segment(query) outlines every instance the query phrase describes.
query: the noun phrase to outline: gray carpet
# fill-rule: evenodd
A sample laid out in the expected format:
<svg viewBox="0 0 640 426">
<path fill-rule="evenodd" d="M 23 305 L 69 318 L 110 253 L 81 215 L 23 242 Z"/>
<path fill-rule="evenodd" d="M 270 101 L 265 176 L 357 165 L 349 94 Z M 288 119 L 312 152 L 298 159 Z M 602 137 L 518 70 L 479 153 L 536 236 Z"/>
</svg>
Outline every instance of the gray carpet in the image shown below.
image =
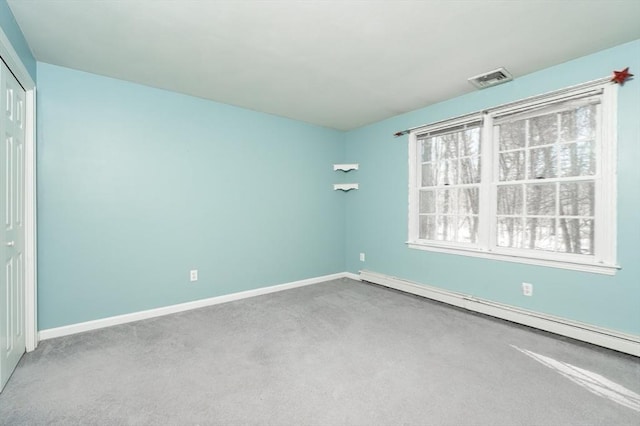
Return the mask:
<svg viewBox="0 0 640 426">
<path fill-rule="evenodd" d="M 0 423 L 4 425 L 43 424 L 68 424 L 335 425 L 640 425 L 640 413 L 633 400 L 640 392 L 640 361 L 636 358 L 457 309 L 378 286 L 343 279 L 178 314 L 42 342 L 35 352 L 25 355 L 0 397 Z M 578 380 L 562 368 L 577 372 Z"/>
</svg>

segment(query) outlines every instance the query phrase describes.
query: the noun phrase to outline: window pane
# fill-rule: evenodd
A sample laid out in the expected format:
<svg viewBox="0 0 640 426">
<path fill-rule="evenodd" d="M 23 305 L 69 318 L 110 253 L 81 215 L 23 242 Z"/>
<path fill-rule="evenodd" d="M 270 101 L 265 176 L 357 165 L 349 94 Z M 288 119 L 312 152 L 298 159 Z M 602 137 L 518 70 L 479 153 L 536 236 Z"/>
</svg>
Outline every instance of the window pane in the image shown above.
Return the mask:
<svg viewBox="0 0 640 426">
<path fill-rule="evenodd" d="M 521 248 L 523 245 L 523 238 L 524 232 L 521 218 L 498 218 L 497 227 L 497 245 L 503 247 Z"/>
<path fill-rule="evenodd" d="M 422 187 L 426 187 L 435 186 L 437 181 L 436 177 L 437 169 L 435 168 L 433 163 L 422 164 L 422 168 L 421 185 Z"/>
<path fill-rule="evenodd" d="M 454 159 L 458 157 L 458 133 L 454 133 L 450 134 L 441 136 L 441 144 L 442 152 L 441 150 L 442 159 Z"/>
<path fill-rule="evenodd" d="M 590 219 L 559 219 L 559 251 L 568 253 L 587 254 L 594 255 L 594 221 Z"/>
<path fill-rule="evenodd" d="M 524 244 L 525 248 L 551 251 L 555 251 L 555 219 L 533 218 L 527 218 L 525 227 Z"/>
<path fill-rule="evenodd" d="M 500 164 L 499 167 L 499 175 L 500 181 L 505 181 L 524 180 L 524 151 L 513 151 L 515 152 L 504 153 L 499 155 Z"/>
<path fill-rule="evenodd" d="M 435 213 L 435 196 L 434 191 L 420 191 L 419 209 L 419 213 Z"/>
<path fill-rule="evenodd" d="M 425 239 L 434 240 L 436 236 L 436 223 L 435 216 L 429 215 L 420 215 L 419 219 L 419 239 Z"/>
<path fill-rule="evenodd" d="M 556 183 L 551 183 L 549 184 L 539 184 L 526 185 L 526 215 L 548 215 L 552 216 L 556 214 Z"/>
<path fill-rule="evenodd" d="M 470 243 L 474 243 L 477 241 L 478 225 L 478 217 L 474 216 L 462 216 L 458 218 L 458 242 Z"/>
<path fill-rule="evenodd" d="M 523 215 L 523 185 L 504 185 L 498 187 L 497 200 L 497 211 L 499 215 Z"/>
<path fill-rule="evenodd" d="M 460 133 L 460 144 L 461 156 L 476 156 L 480 154 L 480 128 L 473 128 Z"/>
<path fill-rule="evenodd" d="M 442 241 L 455 241 L 455 228 L 457 225 L 457 216 L 437 216 L 437 230 L 436 239 Z"/>
<path fill-rule="evenodd" d="M 526 124 L 525 120 L 515 121 L 516 122 L 505 123 L 498 126 L 499 130 L 499 150 L 502 151 L 521 148 L 525 147 L 525 138 L 526 132 L 525 128 Z"/>
<path fill-rule="evenodd" d="M 431 162 L 436 160 L 437 144 L 434 138 L 429 138 L 421 141 L 422 151 L 422 162 Z"/>
<path fill-rule="evenodd" d="M 476 156 L 476 157 L 465 158 L 461 159 L 460 164 L 460 180 L 462 184 L 476 183 L 480 183 L 480 158 Z"/>
<path fill-rule="evenodd" d="M 595 159 L 594 142 L 590 141 L 581 142 L 566 144 L 562 144 L 560 148 L 560 156 L 561 176 L 563 177 L 582 176 L 590 176 L 595 174 Z"/>
<path fill-rule="evenodd" d="M 437 191 L 437 197 L 438 213 L 457 213 L 457 195 L 458 189 L 445 189 Z"/>
<path fill-rule="evenodd" d="M 561 115 L 561 137 L 564 141 L 587 140 L 595 139 L 596 125 L 596 118 L 597 110 L 596 105 L 588 105 L 569 111 L 563 112 Z"/>
<path fill-rule="evenodd" d="M 467 215 L 479 213 L 479 188 L 475 187 L 467 187 L 459 189 L 459 214 Z"/>
<path fill-rule="evenodd" d="M 594 216 L 595 192 L 595 186 L 593 181 L 587 181 L 589 182 L 565 183 L 560 183 L 560 215 L 569 216 Z"/>
<path fill-rule="evenodd" d="M 529 152 L 529 161 L 527 173 L 528 179 L 534 179 L 553 178 L 557 176 L 557 149 L 554 145 L 550 147 L 531 149 Z"/>
<path fill-rule="evenodd" d="M 529 146 L 552 144 L 556 143 L 558 137 L 557 134 L 557 114 L 554 113 L 529 119 L 530 133 L 530 137 Z"/>
<path fill-rule="evenodd" d="M 437 184 L 440 185 L 450 185 L 457 184 L 457 167 L 458 161 L 454 160 L 452 161 L 443 161 L 438 163 Z"/>
</svg>

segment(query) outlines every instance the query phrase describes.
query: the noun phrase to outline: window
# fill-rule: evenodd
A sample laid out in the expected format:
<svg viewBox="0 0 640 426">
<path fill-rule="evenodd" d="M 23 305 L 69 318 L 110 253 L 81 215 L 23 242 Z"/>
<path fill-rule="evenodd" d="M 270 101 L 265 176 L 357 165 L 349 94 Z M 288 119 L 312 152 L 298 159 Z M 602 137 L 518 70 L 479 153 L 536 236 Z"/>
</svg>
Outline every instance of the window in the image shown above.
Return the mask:
<svg viewBox="0 0 640 426">
<path fill-rule="evenodd" d="M 473 122 L 468 124 L 451 127 L 438 131 L 421 134 L 418 138 L 418 145 L 421 157 L 420 164 L 420 183 L 418 191 L 419 203 L 419 240 L 454 242 L 473 244 L 478 243 L 480 175 L 481 122 Z"/>
<path fill-rule="evenodd" d="M 615 273 L 615 106 L 617 85 L 598 83 L 564 90 L 416 129 L 410 133 L 410 188 L 409 247 L 414 248 L 610 274 Z"/>
</svg>

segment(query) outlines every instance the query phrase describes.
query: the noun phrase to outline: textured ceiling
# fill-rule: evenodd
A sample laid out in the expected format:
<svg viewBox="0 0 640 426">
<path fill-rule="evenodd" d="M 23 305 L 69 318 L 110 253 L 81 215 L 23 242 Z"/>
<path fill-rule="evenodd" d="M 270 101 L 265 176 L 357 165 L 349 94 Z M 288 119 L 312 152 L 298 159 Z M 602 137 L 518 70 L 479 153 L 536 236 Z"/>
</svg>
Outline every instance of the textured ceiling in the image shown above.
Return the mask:
<svg viewBox="0 0 640 426">
<path fill-rule="evenodd" d="M 640 38 L 640 0 L 566 0 L 366 1 L 276 0 L 272 1 L 106 0 L 7 0 L 37 60 L 222 102 L 341 130 L 351 129 L 475 90 L 466 78 L 504 65 L 516 77 L 628 41 Z"/>
</svg>

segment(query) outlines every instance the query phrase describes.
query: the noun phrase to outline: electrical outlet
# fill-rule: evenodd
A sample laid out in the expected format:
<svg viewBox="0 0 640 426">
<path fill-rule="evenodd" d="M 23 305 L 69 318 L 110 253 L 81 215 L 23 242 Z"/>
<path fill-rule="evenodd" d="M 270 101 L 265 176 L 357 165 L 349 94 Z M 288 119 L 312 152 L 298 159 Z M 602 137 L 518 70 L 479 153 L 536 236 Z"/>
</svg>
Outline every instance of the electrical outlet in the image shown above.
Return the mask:
<svg viewBox="0 0 640 426">
<path fill-rule="evenodd" d="M 359 259 L 361 262 L 365 262 L 365 253 L 360 253 L 359 255 Z"/>
<path fill-rule="evenodd" d="M 532 296 L 533 292 L 533 284 L 524 282 L 522 284 L 522 291 L 524 296 Z"/>
<path fill-rule="evenodd" d="M 198 270 L 191 270 L 190 273 L 190 281 L 193 282 L 198 280 Z"/>
</svg>

